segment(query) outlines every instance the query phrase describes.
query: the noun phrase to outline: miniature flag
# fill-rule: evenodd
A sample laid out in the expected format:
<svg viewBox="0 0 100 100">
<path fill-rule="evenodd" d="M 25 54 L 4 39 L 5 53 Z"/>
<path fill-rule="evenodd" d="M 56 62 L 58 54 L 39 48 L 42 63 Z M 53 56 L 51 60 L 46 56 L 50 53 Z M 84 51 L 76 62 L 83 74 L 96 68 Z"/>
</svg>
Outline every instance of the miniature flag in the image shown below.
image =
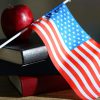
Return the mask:
<svg viewBox="0 0 100 100">
<path fill-rule="evenodd" d="M 45 44 L 48 50 L 49 55 L 53 63 L 57 69 L 60 73 L 70 85 L 72 88 L 81 99 L 89 100 L 93 100 L 99 97 L 100 95 L 100 53 L 99 44 L 90 37 L 82 28 L 78 23 L 69 10 L 67 6 L 63 3 L 62 3 L 48 13 L 43 16 L 35 22 L 32 25 L 32 29 L 37 32 L 37 33 L 41 38 Z"/>
</svg>

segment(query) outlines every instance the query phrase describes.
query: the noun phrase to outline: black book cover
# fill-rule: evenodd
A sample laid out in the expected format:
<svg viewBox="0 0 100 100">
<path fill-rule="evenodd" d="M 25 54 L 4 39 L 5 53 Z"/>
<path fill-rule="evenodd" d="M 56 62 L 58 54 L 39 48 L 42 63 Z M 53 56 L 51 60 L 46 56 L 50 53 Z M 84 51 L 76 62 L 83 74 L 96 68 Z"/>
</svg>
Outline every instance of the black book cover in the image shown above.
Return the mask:
<svg viewBox="0 0 100 100">
<path fill-rule="evenodd" d="M 32 75 L 37 76 L 48 75 L 52 75 L 59 74 L 59 73 L 54 66 L 51 61 L 50 58 L 46 58 L 48 59 L 37 62 L 29 64 L 23 65 L 21 65 L 17 64 L 2 60 L 0 60 L 0 75 L 17 75 L 28 76 Z"/>
<path fill-rule="evenodd" d="M 0 49 L 0 59 L 3 60 L 14 63 L 19 64 L 28 64 L 43 60 L 47 58 L 48 57 L 48 53 L 46 48 L 42 41 L 41 40 L 35 32 L 32 32 L 32 36 L 30 37 L 29 41 L 21 42 L 23 43 L 18 43 L 14 42 L 14 41 L 10 43 L 6 46 L 4 48 Z M 1 44 L 5 41 L 7 40 L 0 40 L 0 44 Z"/>
</svg>

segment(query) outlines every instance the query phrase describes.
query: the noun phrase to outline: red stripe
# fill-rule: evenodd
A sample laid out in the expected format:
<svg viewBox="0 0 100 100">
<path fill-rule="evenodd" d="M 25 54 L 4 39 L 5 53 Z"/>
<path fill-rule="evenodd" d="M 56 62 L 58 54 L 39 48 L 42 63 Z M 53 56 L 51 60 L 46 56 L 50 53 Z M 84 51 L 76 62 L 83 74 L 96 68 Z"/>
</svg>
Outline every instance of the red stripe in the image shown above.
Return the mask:
<svg viewBox="0 0 100 100">
<path fill-rule="evenodd" d="M 84 100 L 88 98 L 85 98 L 77 88 L 75 84 L 71 78 L 65 73 L 66 72 L 62 70 L 62 69 L 56 61 L 52 53 L 52 50 L 51 50 L 47 41 L 44 36 L 43 36 L 41 32 L 37 27 L 33 26 L 32 27 L 32 28 L 35 32 L 36 30 L 36 32 L 43 41 L 45 44 L 48 50 L 49 55 L 52 61 L 56 68 L 65 79 L 76 93 L 78 96 Z"/>
<path fill-rule="evenodd" d="M 83 63 L 84 61 L 84 63 L 92 74 L 92 75 L 94 79 L 98 85 L 99 86 L 100 86 L 99 82 L 100 84 L 100 82 L 96 76 L 92 68 L 91 69 L 91 65 L 84 59 L 86 58 L 84 58 L 74 50 L 72 52 L 80 59 L 81 59 Z M 91 60 L 92 58 L 92 62 L 95 66 L 98 71 L 100 71 L 100 69 L 98 65 L 96 60 L 85 50 L 80 46 L 78 46 L 78 49 L 84 54 Z M 95 90 L 96 94 L 99 95 L 100 95 L 100 93 L 96 90 L 94 86 L 93 87 L 94 89 L 92 90 Z M 89 82 L 89 83 L 91 87 L 91 82 Z M 88 49 L 90 49 L 89 46 Z M 88 43 L 83 43 L 86 44 Z M 86 46 L 86 45 L 85 44 L 85 46 Z"/>
<path fill-rule="evenodd" d="M 95 59 L 85 50 L 81 46 L 78 47 L 79 50 L 82 51 L 84 54 L 87 55 L 90 59 L 92 59 L 92 62 L 94 62 L 94 63 L 96 62 Z M 100 86 L 100 83 L 99 80 L 95 76 L 93 76 L 98 85 Z M 91 72 L 92 71 L 91 68 L 89 68 Z M 82 57 L 80 56 L 80 59 L 82 59 Z M 99 66 L 95 64 L 96 67 Z M 94 75 L 94 73 L 91 74 Z M 84 59 L 84 58 L 83 58 Z M 85 61 L 85 60 L 84 60 Z"/>
<path fill-rule="evenodd" d="M 90 84 L 90 79 L 87 75 L 85 71 L 82 69 L 81 65 L 80 65 L 67 53 L 62 46 L 62 45 L 55 30 L 51 23 L 47 20 L 43 19 L 43 21 L 44 21 L 49 24 L 49 25 L 52 29 L 53 32 L 56 33 L 55 35 L 59 44 L 60 47 L 64 53 L 67 58 L 79 69 L 85 78 L 86 80 L 90 85 L 93 91 L 95 91 L 95 93 L 100 94 L 100 93 L 98 93 L 96 89 L 95 89 L 93 84 Z M 85 64 L 84 61 L 85 60 L 82 61 L 87 67 L 90 71 L 92 75 L 93 73 L 94 77 L 93 75 L 94 79 L 96 77 L 97 80 L 97 78 L 95 74 L 91 67 L 91 65 L 89 65 L 87 61 L 85 61 Z M 51 36 L 51 38 L 52 38 L 52 37 Z M 53 40 L 52 39 L 52 41 L 53 41 Z M 76 54 L 76 56 L 77 56 L 77 55 Z M 88 64 L 88 67 L 87 65 Z"/>
<path fill-rule="evenodd" d="M 100 53 L 98 52 L 92 47 L 87 43 L 85 43 L 85 46 L 89 48 L 89 50 L 91 50 L 95 55 L 96 53 L 96 55 L 100 60 Z M 94 44 L 93 41 L 93 39 L 88 40 L 93 44 Z M 97 45 L 96 47 L 98 48 Z"/>
<path fill-rule="evenodd" d="M 83 63 L 84 61 L 85 66 L 86 64 L 89 70 L 92 74 L 93 77 L 98 84 L 99 81 L 94 73 L 94 72 L 90 66 L 90 65 L 80 54 L 79 56 L 79 52 L 78 54 L 75 50 L 71 51 L 76 55 L 77 55 L 78 58 L 82 60 Z M 98 95 L 100 95 L 100 94 L 96 89 L 92 83 L 89 78 L 87 80 L 89 84 L 92 88 L 93 91 Z M 85 73 L 84 75 L 86 76 Z"/>
<path fill-rule="evenodd" d="M 95 41 L 96 40 L 90 39 L 90 42 L 94 44 L 99 50 L 100 48 L 100 44 Z"/>
<path fill-rule="evenodd" d="M 86 55 L 91 59 L 92 59 L 92 61 L 94 64 L 100 75 L 100 68 L 97 62 L 92 55 L 89 54 L 86 50 L 82 49 L 82 51 L 86 51 L 83 53 Z M 85 48 L 86 47 L 92 52 L 97 55 L 100 53 L 93 51 L 93 47 L 92 49 L 91 46 L 90 46 L 86 43 L 84 43 Z"/>
<path fill-rule="evenodd" d="M 62 60 L 63 62 L 62 61 L 63 65 L 68 66 L 68 67 L 71 72 L 72 73 L 73 73 L 76 78 L 77 80 L 78 78 L 78 80 L 82 87 L 83 86 L 84 87 L 83 90 L 85 89 L 85 93 L 87 91 L 87 92 L 89 96 L 93 98 L 93 96 L 88 92 L 90 91 L 86 90 L 86 88 L 81 79 L 80 78 L 72 68 L 64 61 L 63 60 L 60 55 L 57 48 L 56 47 L 56 46 L 53 39 L 52 38 L 52 37 L 47 29 L 48 28 L 44 28 L 46 27 L 42 24 L 40 22 L 39 24 L 45 31 L 49 36 L 50 40 L 51 38 L 52 44 L 53 44 L 56 51 L 57 55 L 61 62 Z M 90 78 L 86 79 L 89 80 L 89 79 Z M 47 22 L 48 24 L 48 21 Z M 69 55 L 68 54 L 68 56 L 69 56 Z M 69 59 L 70 59 L 70 58 L 69 57 Z M 73 62 L 73 61 L 72 60 L 72 62 Z M 80 69 L 80 66 L 79 67 Z M 85 75 L 86 75 L 86 74 L 85 73 Z M 91 95 L 89 95 L 89 94 L 90 94 Z"/>
</svg>

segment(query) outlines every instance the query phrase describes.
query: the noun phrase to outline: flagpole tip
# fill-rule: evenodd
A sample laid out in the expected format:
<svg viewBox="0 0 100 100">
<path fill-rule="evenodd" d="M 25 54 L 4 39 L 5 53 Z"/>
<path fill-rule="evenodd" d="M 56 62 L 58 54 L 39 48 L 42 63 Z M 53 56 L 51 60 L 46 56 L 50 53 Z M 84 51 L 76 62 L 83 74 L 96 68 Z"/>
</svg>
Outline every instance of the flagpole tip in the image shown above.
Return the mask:
<svg viewBox="0 0 100 100">
<path fill-rule="evenodd" d="M 62 3 L 67 4 L 69 2 L 71 2 L 71 0 L 66 0 Z"/>
</svg>

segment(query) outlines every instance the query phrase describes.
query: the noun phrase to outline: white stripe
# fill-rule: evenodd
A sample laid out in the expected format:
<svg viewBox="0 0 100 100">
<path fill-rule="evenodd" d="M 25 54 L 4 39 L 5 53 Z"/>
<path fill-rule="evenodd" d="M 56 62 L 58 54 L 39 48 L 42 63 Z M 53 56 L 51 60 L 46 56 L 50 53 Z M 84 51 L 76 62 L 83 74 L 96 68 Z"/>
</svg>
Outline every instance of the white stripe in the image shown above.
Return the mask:
<svg viewBox="0 0 100 100">
<path fill-rule="evenodd" d="M 89 41 L 87 41 L 88 44 L 98 52 L 100 53 L 100 48 L 99 48 Z"/>
<path fill-rule="evenodd" d="M 52 51 L 52 53 L 56 61 L 60 66 L 66 73 L 71 79 L 74 83 L 78 89 L 84 96 L 85 97 L 90 100 L 94 100 L 88 96 L 81 87 L 77 80 L 76 79 L 73 75 L 61 62 L 57 56 L 52 44 L 49 38 L 45 32 L 42 28 L 42 27 L 36 24 L 32 24 L 34 25 L 40 30 L 48 42 L 50 47 Z"/>
<path fill-rule="evenodd" d="M 99 64 L 100 60 L 95 53 L 94 53 L 83 44 L 81 45 L 80 45 L 83 49 L 87 51 L 97 62 L 100 67 L 100 62 Z"/>
<path fill-rule="evenodd" d="M 96 75 L 99 75 L 97 77 L 99 80 L 100 81 L 99 77 L 100 79 L 100 75 L 94 65 L 89 58 L 82 53 L 78 48 L 75 48 L 75 51 L 79 53 L 77 54 L 79 54 L 88 61 L 89 65 L 90 64 Z M 96 84 L 94 82 L 94 87 L 96 88 L 99 93 L 100 91 L 100 87 Z"/>
<path fill-rule="evenodd" d="M 92 59 L 87 58 L 89 57 L 87 56 L 77 48 L 74 49 L 74 50 L 87 61 L 93 70 L 97 77 L 100 82 L 100 75 L 98 71 L 95 66 L 91 60 Z"/>
<path fill-rule="evenodd" d="M 78 62 L 79 64 L 84 70 L 87 74 L 87 75 L 91 81 L 93 85 L 96 84 L 96 86 L 100 87 L 97 85 L 97 84 L 92 76 L 90 72 L 84 64 L 85 63 L 81 62 L 81 60 L 76 57 L 67 47 L 63 41 L 63 39 L 62 39 L 58 30 L 54 22 L 50 19 L 50 21 L 55 29 L 60 41 L 62 44 L 62 45 L 67 53 L 68 50 L 68 55 L 69 53 L 71 57 L 75 60 L 76 60 L 77 64 Z M 99 91 L 99 88 L 98 89 L 97 91 Z"/>
<path fill-rule="evenodd" d="M 71 66 L 78 75 L 78 76 L 82 78 L 79 79 L 81 79 L 83 83 L 86 87 L 89 92 L 94 96 L 97 97 L 97 96 L 90 87 L 89 85 L 82 74 L 78 69 L 79 68 L 75 67 L 75 65 L 68 59 L 66 57 L 59 46 L 59 43 L 58 43 L 56 38 L 53 32 L 50 27 L 46 22 L 42 21 L 39 23 L 42 23 L 46 28 L 46 30 L 47 28 L 52 37 L 56 46 L 56 48 L 57 48 L 59 53 L 64 60 Z"/>
</svg>

